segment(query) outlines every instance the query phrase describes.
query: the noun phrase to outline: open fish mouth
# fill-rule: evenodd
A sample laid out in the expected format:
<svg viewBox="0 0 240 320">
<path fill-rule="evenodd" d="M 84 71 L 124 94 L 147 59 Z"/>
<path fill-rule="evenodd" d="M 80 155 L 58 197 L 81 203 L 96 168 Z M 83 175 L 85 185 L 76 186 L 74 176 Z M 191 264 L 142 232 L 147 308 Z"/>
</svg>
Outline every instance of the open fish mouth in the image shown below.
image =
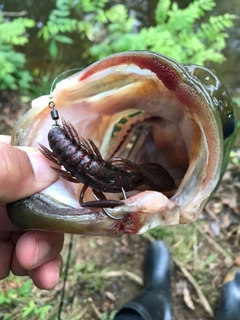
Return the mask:
<svg viewBox="0 0 240 320">
<path fill-rule="evenodd" d="M 9 216 L 13 223 L 24 229 L 38 229 L 87 234 L 117 236 L 126 233 L 141 233 L 157 226 L 191 222 L 197 218 L 206 202 L 218 184 L 225 166 L 234 130 L 234 116 L 230 97 L 216 76 L 206 68 L 193 65 L 182 65 L 167 57 L 149 52 L 125 52 L 108 57 L 92 65 L 79 73 L 59 82 L 51 96 L 41 97 L 33 101 L 33 107 L 17 124 L 12 135 L 12 144 L 37 147 L 39 143 L 49 148 L 47 135 L 53 124 L 48 106 L 49 101 L 53 100 L 60 115 L 72 123 L 79 135 L 86 139 L 91 138 L 98 147 L 103 158 L 122 157 L 138 163 L 157 163 L 163 166 L 175 181 L 176 188 L 161 192 L 150 190 L 145 186 L 140 190 L 136 189 L 128 193 L 123 205 L 108 210 L 115 218 L 124 217 L 116 221 L 107 217 L 102 208 L 84 208 L 79 205 L 79 195 L 83 185 L 69 182 L 61 178 L 55 183 L 40 193 L 8 205 Z M 107 199 L 122 199 L 122 194 L 105 193 Z M 86 201 L 94 200 L 90 188 L 84 197 Z"/>
</svg>

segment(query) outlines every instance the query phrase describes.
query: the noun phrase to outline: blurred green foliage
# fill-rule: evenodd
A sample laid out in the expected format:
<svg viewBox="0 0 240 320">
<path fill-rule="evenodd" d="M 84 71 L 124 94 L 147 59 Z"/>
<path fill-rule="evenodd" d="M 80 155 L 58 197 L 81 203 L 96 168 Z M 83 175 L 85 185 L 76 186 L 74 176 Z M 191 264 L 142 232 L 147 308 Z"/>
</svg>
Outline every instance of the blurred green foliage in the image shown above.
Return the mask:
<svg viewBox="0 0 240 320">
<path fill-rule="evenodd" d="M 57 57 L 58 51 L 58 43 L 72 44 L 73 42 L 71 35 L 76 32 L 81 38 L 83 36 L 88 38 L 92 42 L 94 39 L 96 23 L 100 23 L 103 24 L 107 22 L 106 15 L 104 9 L 107 0 L 89 1 L 91 0 L 77 0 L 79 1 L 71 0 L 56 0 L 56 8 L 50 13 L 48 21 L 46 25 L 42 27 L 38 34 L 39 37 L 43 37 L 44 41 L 48 42 L 49 48 L 49 52 L 52 58 Z M 78 18 L 78 19 L 72 17 L 74 11 Z"/>
<path fill-rule="evenodd" d="M 46 43 L 48 41 L 49 48 L 49 52 L 52 58 L 56 58 L 58 51 L 57 46 L 57 42 L 67 43 L 72 45 L 73 41 L 67 34 L 76 30 L 77 20 L 69 17 L 71 12 L 70 1 L 62 0 L 56 0 L 56 8 L 51 12 L 48 20 L 46 25 L 42 27 L 38 33 L 38 37 L 42 37 Z"/>
<path fill-rule="evenodd" d="M 216 16 L 211 15 L 207 22 L 201 22 L 205 15 L 213 9 L 215 5 L 214 0 L 194 0 L 184 9 L 180 9 L 176 3 L 169 0 L 159 0 L 155 13 L 155 19 L 150 27 L 145 27 L 137 18 L 137 12 L 133 11 L 129 12 L 123 4 L 113 5 L 107 0 L 55 0 L 55 9 L 51 12 L 45 25 L 37 27 L 39 41 L 43 40 L 48 45 L 49 59 L 57 59 L 59 52 L 59 45 L 62 44 L 71 46 L 75 39 L 80 38 L 89 41 L 89 49 L 87 54 L 91 61 L 95 61 L 113 53 L 132 50 L 149 50 L 167 55 L 181 62 L 186 62 L 198 64 L 203 64 L 209 61 L 219 63 L 223 62 L 225 58 L 221 52 L 225 48 L 227 35 L 226 29 L 233 26 L 234 15 L 227 14 Z M 22 46 L 29 41 L 27 29 L 35 27 L 35 22 L 28 18 L 19 18 L 7 19 L 0 13 L 0 89 L 20 89 L 29 88 L 29 83 L 32 78 L 30 70 L 25 70 L 26 58 L 23 53 L 18 52 L 18 46 Z"/>
<path fill-rule="evenodd" d="M 160 0 L 155 11 L 155 20 L 152 26 L 146 28 L 137 25 L 137 20 L 130 16 L 126 9 L 123 5 L 118 5 L 111 8 L 106 12 L 107 21 L 99 25 L 99 31 L 95 35 L 95 43 L 90 49 L 91 54 L 98 59 L 102 58 L 107 55 L 117 52 L 133 50 L 148 50 L 167 55 L 183 63 L 187 62 L 201 65 L 209 61 L 217 63 L 223 62 L 225 58 L 221 51 L 225 48 L 227 35 L 224 30 L 233 26 L 233 20 L 237 17 L 228 13 L 218 16 L 210 16 L 209 21 L 200 23 L 199 19 L 203 17 L 206 13 L 214 8 L 215 4 L 214 0 L 196 0 L 192 2 L 184 9 L 180 9 L 176 3 L 169 0 Z M 105 33 L 105 37 L 101 39 L 99 35 Z"/>
<path fill-rule="evenodd" d="M 17 319 L 27 319 L 30 315 L 32 316 L 36 315 L 38 319 L 45 320 L 48 312 L 52 307 L 52 306 L 48 304 L 44 304 L 40 306 L 34 302 L 34 295 L 32 292 L 32 282 L 29 278 L 23 282 L 22 279 L 15 277 L 11 274 L 8 278 L 9 286 L 10 286 L 9 290 L 0 292 L 0 305 L 1 309 L 0 314 L 1 319 L 8 320 L 17 318 L 9 311 L 9 307 L 18 307 L 18 314 Z M 14 280 L 15 285 L 11 287 L 11 282 L 12 284 Z"/>
<path fill-rule="evenodd" d="M 25 70 L 26 59 L 25 55 L 16 51 L 16 46 L 22 46 L 28 42 L 28 37 L 26 33 L 27 29 L 34 27 L 35 23 L 32 19 L 25 18 L 21 17 L 16 18 L 12 21 L 5 19 L 0 11 L 0 90 L 9 89 L 16 90 L 19 88 L 25 89 L 29 88 L 29 84 L 32 79 L 29 71 Z"/>
</svg>

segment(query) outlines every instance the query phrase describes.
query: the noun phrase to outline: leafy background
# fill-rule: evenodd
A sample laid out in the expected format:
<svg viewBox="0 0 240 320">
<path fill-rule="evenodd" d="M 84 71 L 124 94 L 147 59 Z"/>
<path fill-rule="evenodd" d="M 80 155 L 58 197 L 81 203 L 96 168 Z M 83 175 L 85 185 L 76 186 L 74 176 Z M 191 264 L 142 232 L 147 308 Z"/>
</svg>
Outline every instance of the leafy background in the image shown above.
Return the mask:
<svg viewBox="0 0 240 320">
<path fill-rule="evenodd" d="M 58 58 L 62 55 L 64 49 L 69 51 L 76 50 L 75 42 L 86 43 L 82 51 L 80 46 L 77 52 L 78 60 L 85 64 L 93 62 L 113 53 L 132 50 L 149 50 L 165 54 L 181 62 L 193 63 L 202 65 L 210 62 L 221 63 L 225 60 L 222 50 L 226 47 L 227 29 L 232 27 L 237 15 L 226 13 L 222 15 L 211 15 L 205 21 L 201 19 L 216 6 L 214 0 L 193 0 L 185 9 L 179 8 L 178 3 L 167 0 L 162 0 L 157 3 L 154 16 L 150 26 L 145 26 L 138 18 L 136 12 L 128 10 L 124 4 L 117 4 L 111 5 L 107 0 L 91 1 L 87 0 L 79 1 L 56 0 L 55 7 L 50 13 L 46 21 L 36 21 L 27 17 L 9 17 L 5 11 L 0 12 L 0 63 L 2 67 L 0 73 L 0 89 L 30 89 L 33 77 L 39 74 L 43 79 L 46 74 L 41 74 L 36 65 L 32 70 L 26 58 L 27 54 L 21 49 L 30 39 L 30 29 L 34 28 L 35 34 L 40 42 L 44 42 L 49 54 L 47 58 L 50 62 Z"/>
</svg>

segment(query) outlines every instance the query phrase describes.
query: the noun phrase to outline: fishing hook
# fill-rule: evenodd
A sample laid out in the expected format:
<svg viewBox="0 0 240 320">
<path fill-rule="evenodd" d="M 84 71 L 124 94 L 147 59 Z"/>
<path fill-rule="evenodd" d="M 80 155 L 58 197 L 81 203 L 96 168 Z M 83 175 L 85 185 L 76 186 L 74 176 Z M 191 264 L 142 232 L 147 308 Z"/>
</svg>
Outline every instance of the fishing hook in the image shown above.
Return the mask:
<svg viewBox="0 0 240 320">
<path fill-rule="evenodd" d="M 108 209 L 104 208 L 102 208 L 103 212 L 110 218 L 114 220 L 122 220 L 127 214 L 127 213 L 120 217 L 116 217 L 111 214 Z M 123 196 L 124 200 L 126 200 L 127 199 L 125 190 L 122 187 L 121 189 Z M 98 201 L 100 200 L 94 192 L 92 192 L 92 194 L 95 200 Z"/>
</svg>

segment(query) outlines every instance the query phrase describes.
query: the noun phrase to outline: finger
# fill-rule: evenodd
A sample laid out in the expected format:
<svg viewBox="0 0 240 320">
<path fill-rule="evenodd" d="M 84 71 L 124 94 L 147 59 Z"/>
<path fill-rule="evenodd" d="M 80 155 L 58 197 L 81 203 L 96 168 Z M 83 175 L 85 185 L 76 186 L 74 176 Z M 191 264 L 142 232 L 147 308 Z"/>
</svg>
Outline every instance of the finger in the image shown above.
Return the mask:
<svg viewBox="0 0 240 320">
<path fill-rule="evenodd" d="M 16 251 L 15 250 L 12 257 L 11 266 L 11 270 L 14 275 L 19 276 L 23 276 L 28 275 L 28 271 L 21 266 L 18 260 L 16 255 Z"/>
<path fill-rule="evenodd" d="M 27 232 L 25 231 L 19 231 L 19 228 L 17 231 L 13 232 L 10 233 L 10 237 L 12 242 L 16 245 L 20 237 L 22 237 L 23 234 Z"/>
<path fill-rule="evenodd" d="M 12 256 L 14 248 L 14 247 L 13 243 L 9 240 L 2 239 L 1 241 L 0 239 L 0 255 L 1 259 L 0 268 L 0 279 L 2 279 L 6 278 L 9 274 L 11 265 Z M 4 234 L 4 236 L 3 239 L 5 236 Z"/>
<path fill-rule="evenodd" d="M 57 257 L 35 269 L 29 271 L 29 275 L 32 279 L 35 285 L 40 289 L 50 290 L 54 288 L 58 282 L 62 267 L 62 259 L 61 255 L 58 255 Z"/>
<path fill-rule="evenodd" d="M 26 269 L 29 270 L 36 268 L 41 265 L 49 261 L 55 257 L 59 254 L 61 250 L 63 245 L 64 235 L 60 233 L 45 232 L 37 231 L 29 231 L 24 234 L 19 240 L 16 246 L 16 252 L 17 258 L 21 266 Z"/>
<path fill-rule="evenodd" d="M 28 275 L 28 273 L 26 269 L 21 266 L 19 262 L 16 254 L 16 250 L 15 249 L 12 256 L 11 269 L 12 273 L 17 276 L 23 276 Z M 17 232 L 11 232 L 11 236 L 10 236 L 12 243 L 16 245 L 19 239 L 24 233 L 19 231 Z"/>
<path fill-rule="evenodd" d="M 17 227 L 13 226 L 13 225 L 10 221 L 8 217 L 6 209 L 6 205 L 0 203 L 0 230 L 7 231 L 15 231 L 20 230 Z"/>
<path fill-rule="evenodd" d="M 5 187 L 0 189 L 0 202 L 11 202 L 23 198 L 40 191 L 50 185 L 58 178 L 58 174 L 50 168 L 51 162 L 47 159 L 38 151 L 30 147 L 28 153 L 16 147 L 11 146 L 5 143 L 0 142 L 0 157 L 1 161 L 0 180 L 0 185 Z"/>
<path fill-rule="evenodd" d="M 9 240 L 11 235 L 10 232 L 6 231 L 1 231 L 0 234 L 0 241 L 3 240 Z"/>
</svg>

